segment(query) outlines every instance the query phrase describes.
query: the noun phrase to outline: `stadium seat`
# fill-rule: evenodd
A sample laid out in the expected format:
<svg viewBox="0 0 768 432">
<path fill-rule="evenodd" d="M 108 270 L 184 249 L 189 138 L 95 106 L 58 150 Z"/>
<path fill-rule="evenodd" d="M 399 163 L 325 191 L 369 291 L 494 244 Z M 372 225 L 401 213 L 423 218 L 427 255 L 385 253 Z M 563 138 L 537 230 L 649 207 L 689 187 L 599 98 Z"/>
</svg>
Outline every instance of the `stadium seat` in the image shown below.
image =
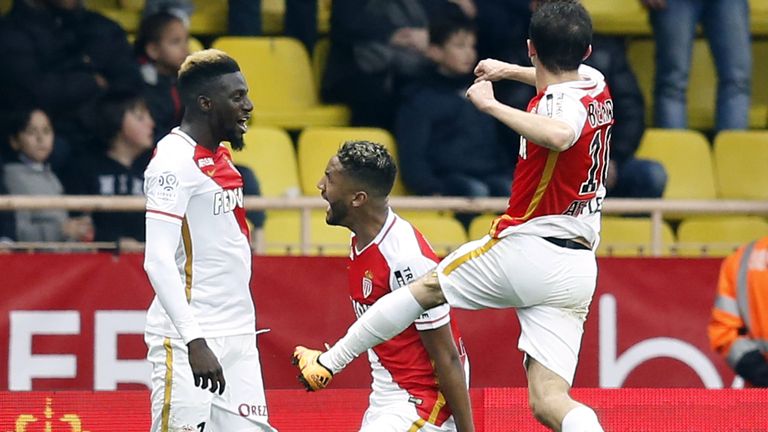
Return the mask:
<svg viewBox="0 0 768 432">
<path fill-rule="evenodd" d="M 299 173 L 301 188 L 304 195 L 318 195 L 316 184 L 323 174 L 328 161 L 337 151 L 343 142 L 350 140 L 366 140 L 376 142 L 385 146 L 397 161 L 397 150 L 394 138 L 389 132 L 383 129 L 373 128 L 345 127 L 311 127 L 303 130 L 298 139 L 298 157 Z M 391 195 L 405 195 L 405 189 L 398 174 Z"/>
<path fill-rule="evenodd" d="M 422 233 L 437 254 L 442 257 L 447 255 L 461 245 L 467 242 L 467 234 L 461 223 L 452 217 L 448 216 L 439 216 L 432 213 L 419 214 L 414 213 L 409 215 L 408 221 Z"/>
<path fill-rule="evenodd" d="M 734 251 L 738 246 L 761 237 L 768 235 L 768 222 L 763 218 L 756 216 L 720 216 L 716 217 L 692 217 L 684 219 L 678 228 L 678 254 L 686 257 L 701 256 L 708 256 L 723 257 Z"/>
<path fill-rule="evenodd" d="M 289 135 L 282 129 L 266 127 L 251 127 L 244 136 L 246 146 L 242 151 L 232 152 L 235 163 L 244 165 L 252 169 L 259 180 L 262 195 L 268 197 L 290 197 L 300 195 L 299 179 L 296 156 L 293 143 Z"/>
<path fill-rule="evenodd" d="M 630 257 L 649 256 L 653 254 L 651 241 L 652 237 L 652 223 L 650 218 L 620 217 L 602 217 L 601 240 L 597 252 L 598 256 Z M 670 256 L 671 248 L 675 241 L 674 233 L 668 223 L 662 222 L 662 256 Z"/>
<path fill-rule="evenodd" d="M 272 210 L 267 211 L 264 229 L 264 238 L 267 255 L 302 255 L 300 246 L 301 232 L 301 217 L 299 211 L 285 210 Z M 318 256 L 349 256 L 350 232 L 346 228 L 327 225 L 325 221 L 325 211 L 316 210 L 311 212 L 310 221 L 310 236 L 309 249 L 305 255 Z"/>
<path fill-rule="evenodd" d="M 197 35 L 211 35 L 224 34 L 227 32 L 228 6 L 228 0 L 192 0 L 194 7 L 194 11 L 190 18 L 190 33 Z"/>
<path fill-rule="evenodd" d="M 198 39 L 194 37 L 190 36 L 189 40 L 188 41 L 188 49 L 190 53 L 192 53 L 203 50 L 205 48 L 201 41 Z"/>
<path fill-rule="evenodd" d="M 121 1 L 115 0 L 85 0 L 84 4 L 87 9 L 98 12 L 115 21 L 128 33 L 135 33 L 138 29 L 141 18 L 141 10 L 143 9 L 145 0 L 125 0 Z"/>
<path fill-rule="evenodd" d="M 0 15 L 3 15 L 10 11 L 11 7 L 13 3 L 13 0 L 0 0 Z"/>
<path fill-rule="evenodd" d="M 484 214 L 474 218 L 471 222 L 468 231 L 468 236 L 470 240 L 476 240 L 481 238 L 489 233 L 493 222 L 498 216 L 494 214 Z"/>
<path fill-rule="evenodd" d="M 262 0 L 261 12 L 262 14 L 262 30 L 263 34 L 272 35 L 282 34 L 284 31 L 284 18 L 286 11 L 286 4 L 285 0 Z M 317 0 L 318 7 L 317 22 L 317 27 L 318 34 L 327 34 L 330 27 L 330 18 L 331 0 Z"/>
<path fill-rule="evenodd" d="M 768 200 L 768 131 L 723 131 L 716 136 L 714 147 L 714 157 L 719 198 L 730 199 Z"/>
<path fill-rule="evenodd" d="M 597 33 L 620 35 L 634 34 L 651 35 L 652 31 L 649 23 L 647 10 L 637 1 L 632 0 L 628 1 L 604 0 L 583 0 L 582 3 L 589 12 L 592 18 L 594 28 Z"/>
<path fill-rule="evenodd" d="M 213 42 L 213 46 L 230 54 L 238 61 L 250 88 L 250 96 L 254 104 L 251 123 L 256 125 L 275 126 L 290 129 L 300 129 L 312 126 L 342 126 L 348 123 L 349 111 L 346 107 L 339 105 L 322 105 L 319 101 L 313 78 L 309 57 L 303 45 L 298 40 L 282 37 L 222 37 Z"/>
<path fill-rule="evenodd" d="M 750 10 L 750 29 L 753 36 L 764 36 L 768 35 L 768 0 L 749 0 Z"/>
<path fill-rule="evenodd" d="M 647 129 L 636 155 L 640 158 L 655 159 L 663 164 L 668 174 L 668 182 L 663 195 L 665 199 L 714 199 L 716 195 L 713 164 L 709 144 L 705 136 L 699 132 L 686 130 Z"/>
<path fill-rule="evenodd" d="M 710 51 L 706 41 L 702 39 L 697 39 L 694 44 L 688 91 L 687 95 L 689 129 L 710 130 L 714 128 L 715 105 L 717 87 L 717 79 Z M 640 39 L 630 41 L 628 53 L 630 63 L 637 77 L 647 103 L 647 125 L 653 125 L 653 88 L 655 68 L 655 45 L 653 39 Z M 755 85 L 760 79 L 768 74 L 768 59 L 760 58 L 758 54 L 768 54 L 768 48 L 764 47 L 765 42 L 758 42 L 753 45 L 753 77 L 752 100 L 749 112 L 749 124 L 751 128 L 765 128 L 768 123 L 768 95 L 759 93 L 767 88 L 763 82 Z"/>
</svg>

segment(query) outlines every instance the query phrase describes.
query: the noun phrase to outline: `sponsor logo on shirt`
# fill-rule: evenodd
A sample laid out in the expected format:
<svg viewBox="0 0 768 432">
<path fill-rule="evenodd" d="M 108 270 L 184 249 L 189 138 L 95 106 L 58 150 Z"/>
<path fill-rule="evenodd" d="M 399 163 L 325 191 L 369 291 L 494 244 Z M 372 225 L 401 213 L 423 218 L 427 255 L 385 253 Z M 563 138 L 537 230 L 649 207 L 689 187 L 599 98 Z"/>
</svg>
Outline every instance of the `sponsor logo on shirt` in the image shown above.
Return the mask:
<svg viewBox="0 0 768 432">
<path fill-rule="evenodd" d="M 362 282 L 362 289 L 363 297 L 366 298 L 370 295 L 373 289 L 373 274 L 370 270 L 366 270 L 363 277 Z"/>
<path fill-rule="evenodd" d="M 396 270 L 394 273 L 396 281 L 399 287 L 406 285 L 414 280 L 414 276 L 409 266 L 401 270 Z"/>
<path fill-rule="evenodd" d="M 410 396 L 409 394 L 409 397 L 408 402 L 413 404 L 419 406 L 423 404 L 423 400 L 414 396 Z"/>
<path fill-rule="evenodd" d="M 213 166 L 214 162 L 213 158 L 209 157 L 204 157 L 206 158 L 202 158 L 198 159 L 198 165 L 201 169 L 207 166 Z"/>
<path fill-rule="evenodd" d="M 362 304 L 354 300 L 352 300 L 352 304 L 353 308 L 355 314 L 358 319 L 362 316 L 371 305 Z"/>
<path fill-rule="evenodd" d="M 231 212 L 236 208 L 243 208 L 243 193 L 242 188 L 237 188 L 235 189 L 226 189 L 215 193 L 214 198 L 214 204 L 213 211 L 214 215 Z"/>
</svg>

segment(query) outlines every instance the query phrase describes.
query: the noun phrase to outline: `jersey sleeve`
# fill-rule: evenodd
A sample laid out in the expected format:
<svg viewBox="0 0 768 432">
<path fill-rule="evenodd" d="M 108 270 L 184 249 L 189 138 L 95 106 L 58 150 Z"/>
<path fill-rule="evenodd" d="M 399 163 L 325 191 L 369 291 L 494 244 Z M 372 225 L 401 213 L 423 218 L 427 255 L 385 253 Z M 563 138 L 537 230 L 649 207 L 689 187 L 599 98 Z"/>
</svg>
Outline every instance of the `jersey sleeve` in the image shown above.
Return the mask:
<svg viewBox="0 0 768 432">
<path fill-rule="evenodd" d="M 186 211 L 187 205 L 192 194 L 192 187 L 184 178 L 183 166 L 179 163 L 169 163 L 157 157 L 151 161 L 145 173 L 144 191 L 146 196 L 146 217 L 168 221 L 180 225 Z"/>
<path fill-rule="evenodd" d="M 395 265 L 391 267 L 390 280 L 390 286 L 391 290 L 399 289 L 414 281 L 423 275 L 435 268 L 436 264 L 433 260 L 420 255 L 413 257 L 399 260 Z M 447 303 L 425 311 L 414 323 L 418 331 L 437 329 L 450 322 L 450 308 Z"/>
<path fill-rule="evenodd" d="M 574 145 L 579 138 L 586 121 L 588 113 L 580 98 L 573 94 L 565 92 L 560 89 L 555 89 L 550 92 L 547 92 L 539 102 L 537 108 L 537 113 L 566 123 L 574 132 L 573 140 L 568 147 Z"/>
</svg>

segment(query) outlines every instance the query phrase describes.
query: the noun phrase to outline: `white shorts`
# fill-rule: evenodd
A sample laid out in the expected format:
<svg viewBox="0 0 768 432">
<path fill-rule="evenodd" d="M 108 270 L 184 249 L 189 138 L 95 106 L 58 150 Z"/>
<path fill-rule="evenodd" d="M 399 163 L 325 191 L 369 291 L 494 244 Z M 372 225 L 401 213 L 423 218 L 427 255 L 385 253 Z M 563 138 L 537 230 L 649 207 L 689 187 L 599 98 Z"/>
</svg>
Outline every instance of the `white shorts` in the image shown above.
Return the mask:
<svg viewBox="0 0 768 432">
<path fill-rule="evenodd" d="M 453 417 L 449 417 L 440 427 L 423 420 L 418 414 L 414 405 L 407 402 L 402 402 L 376 406 L 372 405 L 366 410 L 361 427 L 360 432 L 403 432 L 408 431 L 431 432 L 453 432 L 457 430 L 454 422 Z"/>
<path fill-rule="evenodd" d="M 516 308 L 521 330 L 518 348 L 564 379 L 571 385 L 577 364 L 584 324 L 596 285 L 597 269 L 595 256 L 591 250 L 574 250 L 555 245 L 537 236 L 526 234 L 511 234 L 496 240 L 489 236 L 464 244 L 442 261 L 436 270 L 442 290 L 449 304 L 453 307 L 472 310 L 488 308 Z"/>
<path fill-rule="evenodd" d="M 258 351 L 256 345 L 256 336 L 252 334 L 211 338 L 206 338 L 206 342 L 221 364 L 226 382 L 224 395 L 214 394 L 208 390 L 195 387 L 192 372 L 188 361 L 187 348 L 181 339 L 174 339 L 147 333 L 144 338 L 148 348 L 148 360 L 153 364 L 151 401 L 152 419 L 151 432 L 227 432 L 276 431 L 269 424 Z"/>
</svg>

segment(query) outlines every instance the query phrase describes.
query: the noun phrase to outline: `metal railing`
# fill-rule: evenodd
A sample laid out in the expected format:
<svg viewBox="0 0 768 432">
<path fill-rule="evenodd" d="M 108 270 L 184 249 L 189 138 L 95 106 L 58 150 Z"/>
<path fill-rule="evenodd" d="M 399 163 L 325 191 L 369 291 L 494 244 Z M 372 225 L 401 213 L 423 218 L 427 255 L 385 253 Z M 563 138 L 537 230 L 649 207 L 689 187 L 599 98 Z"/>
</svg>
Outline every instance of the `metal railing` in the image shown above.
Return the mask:
<svg viewBox="0 0 768 432">
<path fill-rule="evenodd" d="M 649 215 L 652 222 L 650 245 L 652 256 L 662 255 L 662 225 L 666 214 L 673 214 L 677 217 L 691 215 L 753 215 L 768 216 L 768 202 L 759 201 L 630 199 L 609 198 L 605 200 L 602 211 L 604 215 Z M 61 209 L 88 212 L 119 211 L 144 211 L 145 197 L 73 196 L 22 196 L 6 195 L 0 197 L 0 211 Z M 506 209 L 507 198 L 409 197 L 392 197 L 389 204 L 399 210 L 449 211 L 481 213 L 500 213 Z M 245 202 L 246 210 L 296 210 L 300 212 L 300 252 L 305 253 L 309 250 L 310 238 L 310 215 L 312 210 L 325 208 L 328 204 L 319 197 L 297 197 L 289 198 L 248 196 Z M 13 249 L 102 249 L 106 248 L 141 249 L 136 244 L 100 243 L 19 243 L 7 246 Z M 255 246 L 255 251 L 259 253 L 265 251 L 263 241 Z"/>
</svg>

